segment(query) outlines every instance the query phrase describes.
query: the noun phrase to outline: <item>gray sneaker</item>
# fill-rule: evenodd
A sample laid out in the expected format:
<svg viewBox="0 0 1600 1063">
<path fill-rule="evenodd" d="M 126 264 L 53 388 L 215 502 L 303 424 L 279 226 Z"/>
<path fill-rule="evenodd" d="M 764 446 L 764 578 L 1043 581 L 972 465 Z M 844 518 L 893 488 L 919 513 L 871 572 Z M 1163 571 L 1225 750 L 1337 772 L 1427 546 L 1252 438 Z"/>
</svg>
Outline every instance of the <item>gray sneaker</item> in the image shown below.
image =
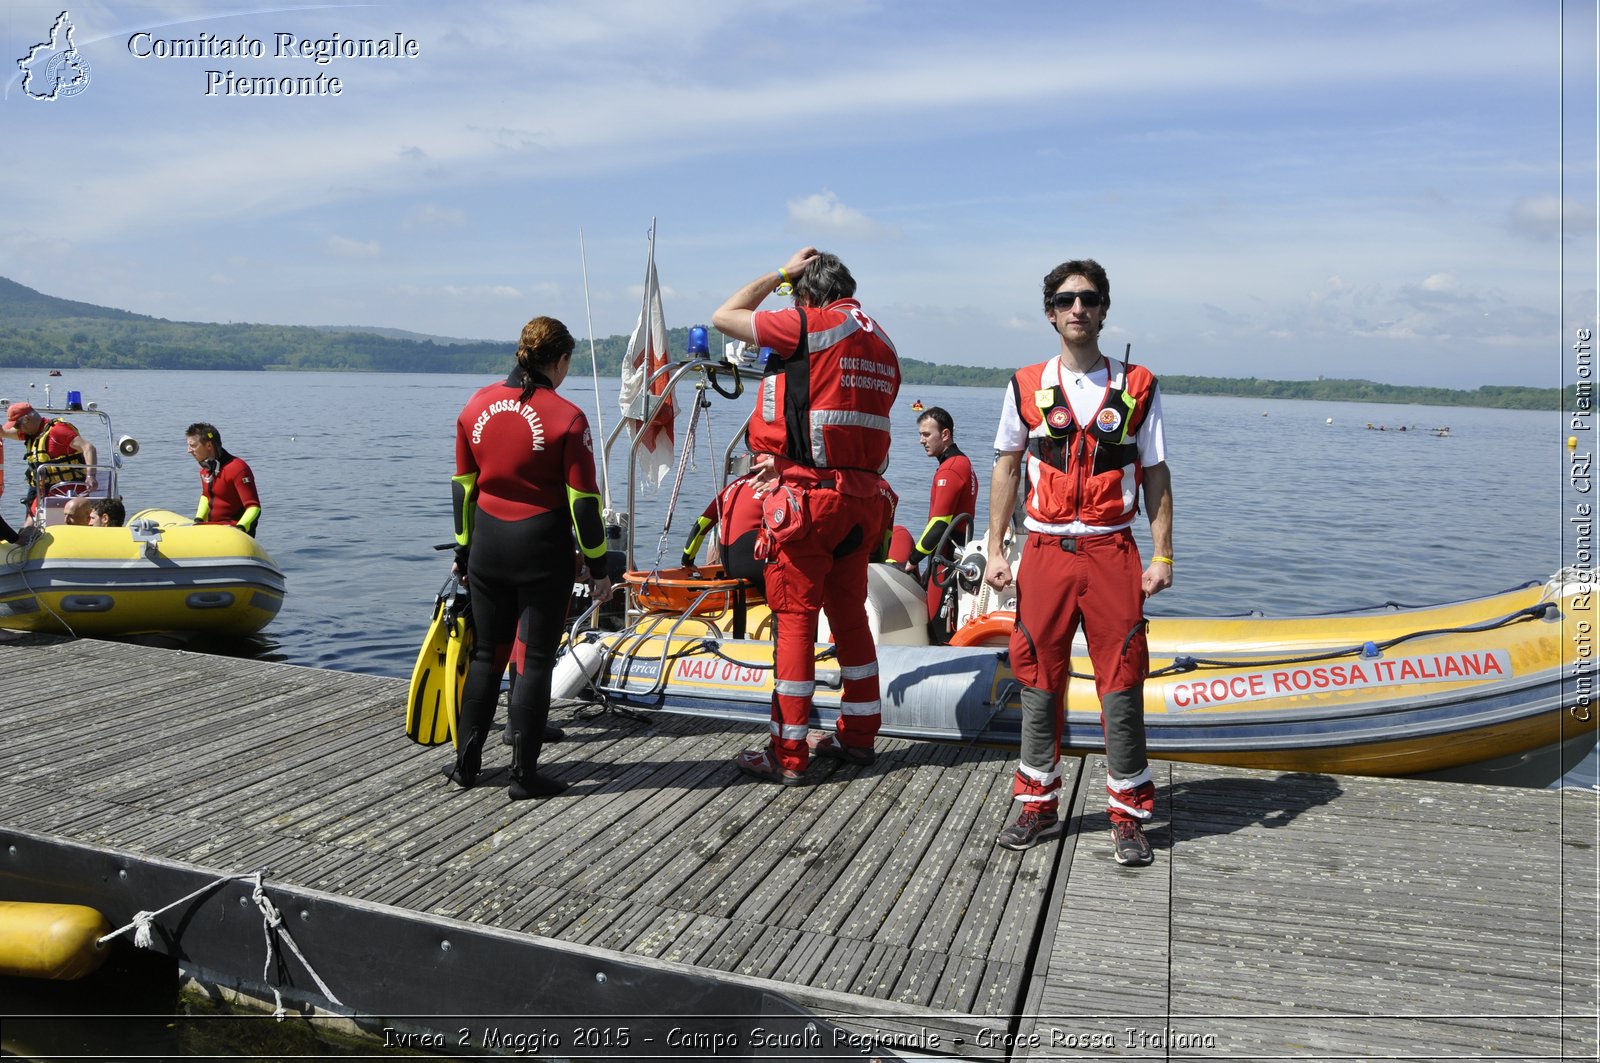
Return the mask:
<svg viewBox="0 0 1600 1063">
<path fill-rule="evenodd" d="M 812 757 L 835 759 L 862 766 L 869 766 L 875 763 L 875 751 L 870 747 L 848 746 L 841 743 L 835 733 L 820 735 L 812 734 L 808 736 L 808 746 Z"/>
<path fill-rule="evenodd" d="M 1112 827 L 1116 859 L 1119 864 L 1127 866 L 1143 866 L 1153 863 L 1153 853 L 1145 834 L 1139 823 L 1132 821 L 1114 821 Z"/>
<path fill-rule="evenodd" d="M 997 836 L 997 844 L 1008 849 L 1023 851 L 1060 834 L 1061 825 L 1056 811 L 1052 809 L 1042 811 L 1030 806 L 1025 807 L 1014 823 L 1002 829 Z"/>
</svg>

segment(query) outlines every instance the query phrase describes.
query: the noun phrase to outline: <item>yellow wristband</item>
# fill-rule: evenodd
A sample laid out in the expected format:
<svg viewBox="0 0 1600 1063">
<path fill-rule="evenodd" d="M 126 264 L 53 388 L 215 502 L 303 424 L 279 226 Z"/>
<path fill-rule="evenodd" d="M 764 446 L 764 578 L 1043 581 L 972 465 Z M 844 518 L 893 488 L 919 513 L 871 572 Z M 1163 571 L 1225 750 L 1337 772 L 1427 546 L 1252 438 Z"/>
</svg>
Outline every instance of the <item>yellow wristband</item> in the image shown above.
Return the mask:
<svg viewBox="0 0 1600 1063">
<path fill-rule="evenodd" d="M 783 284 L 792 284 L 792 281 L 784 268 L 780 267 L 777 271 Z"/>
<path fill-rule="evenodd" d="M 1163 563 L 1171 567 L 1173 566 L 1172 558 L 1158 555 L 1153 557 L 1151 561 L 1156 562 Z"/>
</svg>

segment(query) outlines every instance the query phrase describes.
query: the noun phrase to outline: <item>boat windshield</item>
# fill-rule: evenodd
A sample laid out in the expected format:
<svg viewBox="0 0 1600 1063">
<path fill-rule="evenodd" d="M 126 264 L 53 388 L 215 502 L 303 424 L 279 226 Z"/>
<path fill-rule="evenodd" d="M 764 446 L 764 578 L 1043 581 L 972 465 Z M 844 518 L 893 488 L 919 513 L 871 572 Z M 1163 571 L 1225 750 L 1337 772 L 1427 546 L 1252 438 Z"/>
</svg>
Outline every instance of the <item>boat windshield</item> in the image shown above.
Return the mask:
<svg viewBox="0 0 1600 1063">
<path fill-rule="evenodd" d="M 92 505 L 94 500 L 118 496 L 117 478 L 119 470 L 113 465 L 97 464 L 83 469 L 86 478 L 59 482 L 52 485 L 40 500 L 38 509 L 43 519 L 35 521 L 46 528 L 68 524 L 68 505 L 75 499 L 85 499 L 87 505 Z"/>
</svg>

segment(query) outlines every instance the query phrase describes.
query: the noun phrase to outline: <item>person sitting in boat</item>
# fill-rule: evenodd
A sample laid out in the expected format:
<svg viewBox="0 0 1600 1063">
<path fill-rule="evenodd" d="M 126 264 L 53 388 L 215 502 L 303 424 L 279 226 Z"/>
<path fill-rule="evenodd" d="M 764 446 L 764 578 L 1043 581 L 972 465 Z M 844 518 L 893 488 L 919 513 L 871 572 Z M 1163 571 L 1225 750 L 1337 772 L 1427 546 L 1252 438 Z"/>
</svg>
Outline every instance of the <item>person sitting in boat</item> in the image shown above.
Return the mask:
<svg viewBox="0 0 1600 1063">
<path fill-rule="evenodd" d="M 712 528 L 719 528 L 718 545 L 724 573 L 732 578 L 748 580 L 758 588 L 762 588 L 765 564 L 754 556 L 762 518 L 762 500 L 750 474 L 731 480 L 696 520 L 683 550 L 682 563 L 685 568 L 695 567 L 695 558 L 702 543 Z"/>
<path fill-rule="evenodd" d="M 257 531 L 262 509 L 252 470 L 247 463 L 223 448 L 218 428 L 208 423 L 196 422 L 186 429 L 188 453 L 198 462 L 201 494 L 195 518 L 196 523 L 232 524 L 254 537 Z"/>
<path fill-rule="evenodd" d="M 887 563 L 902 567 L 905 558 L 909 557 L 911 545 L 910 532 L 894 522 L 898 506 L 898 495 L 886 479 L 880 477 L 879 484 L 883 531 L 870 557 L 871 563 Z"/>
<path fill-rule="evenodd" d="M 85 496 L 80 495 L 68 500 L 63 509 L 64 523 L 69 526 L 90 526 L 93 509 L 96 500 Z"/>
<path fill-rule="evenodd" d="M 953 439 L 954 424 L 952 416 L 943 408 L 933 407 L 922 413 L 918 421 L 919 441 L 927 454 L 938 462 L 931 489 L 927 523 L 920 537 L 914 543 L 905 566 L 911 572 L 937 549 L 947 530 L 960 521 L 946 548 L 947 552 L 967 543 L 976 510 L 978 483 L 972 464 Z M 927 602 L 930 639 L 936 644 L 946 643 L 953 632 L 954 607 L 945 608 L 946 590 L 938 585 L 944 574 L 944 566 L 936 562 L 931 565 L 927 581 Z"/>
<path fill-rule="evenodd" d="M 89 522 L 91 526 L 102 527 L 123 527 L 126 519 L 126 510 L 122 499 L 118 497 L 100 498 L 94 502 Z"/>
<path fill-rule="evenodd" d="M 897 524 L 892 526 L 886 538 L 886 546 L 882 561 L 902 569 L 906 568 L 915 548 L 915 539 L 906 527 Z"/>
<path fill-rule="evenodd" d="M 1014 374 L 1003 399 L 991 486 L 986 582 L 997 591 L 1014 582 L 1003 544 L 1006 522 L 993 517 L 1011 513 L 1021 485 L 1025 485 L 1027 541 L 1019 571 L 1017 613 L 1009 648 L 1023 713 L 1020 763 L 1013 784 L 1015 798 L 1024 806 L 1016 821 L 1001 831 L 996 844 L 1019 851 L 1059 833 L 1060 745 L 1073 638 L 1082 624 L 1101 702 L 1107 769 L 1108 810 L 1117 862 L 1135 866 L 1151 863 L 1152 853 L 1141 824 L 1154 812 L 1154 789 L 1145 740 L 1144 685 L 1149 659 L 1143 608 L 1146 598 L 1172 585 L 1172 500 L 1157 379 L 1148 369 L 1104 356 L 1097 343 L 1110 305 L 1107 272 L 1094 260 L 1073 260 L 1056 266 L 1043 279 L 1044 311 L 1059 338 L 1056 356 Z M 1131 530 L 1142 486 L 1155 554 L 1145 569 Z"/>
<path fill-rule="evenodd" d="M 812 754 L 871 765 L 881 716 L 877 653 L 866 614 L 869 560 L 883 534 L 883 501 L 878 484 L 888 461 L 892 415 L 901 377 L 895 347 L 854 298 L 856 281 L 839 257 L 807 246 L 794 253 L 780 270 L 763 273 L 734 292 L 712 316 L 714 326 L 729 337 L 772 349 L 746 435 L 756 456 L 755 480 L 765 490 L 761 546 L 766 549 L 766 596 L 776 625 L 770 743 L 765 749 L 744 750 L 736 759 L 737 768 L 755 778 L 788 786 L 800 785 Z M 809 734 L 815 686 L 815 642 L 822 608 L 828 612 L 843 680 L 837 733 Z M 782 284 L 793 285 L 793 307 L 760 311 L 760 304 Z"/>
<path fill-rule="evenodd" d="M 0 431 L 3 436 L 20 440 L 26 448 L 26 479 L 29 489 L 25 502 L 31 522 L 37 514 L 38 500 L 44 497 L 77 494 L 93 490 L 96 485 L 94 469 L 97 464 L 97 450 L 70 422 L 60 419 L 45 419 L 29 402 L 15 402 L 8 407 L 7 420 Z"/>
</svg>

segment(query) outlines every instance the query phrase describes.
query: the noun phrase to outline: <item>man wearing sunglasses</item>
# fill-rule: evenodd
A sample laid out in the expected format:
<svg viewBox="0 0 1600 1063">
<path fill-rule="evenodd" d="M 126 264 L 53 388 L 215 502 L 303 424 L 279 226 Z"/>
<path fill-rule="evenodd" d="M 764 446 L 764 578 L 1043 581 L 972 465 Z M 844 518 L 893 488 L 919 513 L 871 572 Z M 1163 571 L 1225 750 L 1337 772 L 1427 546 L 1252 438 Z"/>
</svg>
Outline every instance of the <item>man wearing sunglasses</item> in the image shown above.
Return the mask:
<svg viewBox="0 0 1600 1063">
<path fill-rule="evenodd" d="M 1019 569 L 1016 624 L 1010 642 L 1011 667 L 1022 686 L 1023 734 L 1014 794 L 1023 807 L 1015 823 L 1001 830 L 997 844 L 1022 851 L 1059 833 L 1060 747 L 1072 640 L 1082 624 L 1102 708 L 1107 764 L 1108 811 L 1118 863 L 1146 865 L 1154 858 L 1141 825 L 1153 812 L 1154 788 L 1146 751 L 1142 684 L 1149 664 L 1143 617 L 1143 599 L 1172 585 L 1172 500 L 1157 379 L 1146 368 L 1104 356 L 1098 342 L 1111 302 L 1106 271 L 1093 259 L 1064 262 L 1044 277 L 1044 312 L 1058 334 L 1059 350 L 1053 358 L 1015 373 L 1007 390 L 995 443 L 997 456 L 992 479 L 986 581 L 998 590 L 1014 582 L 1002 541 L 1022 483 L 1026 483 L 1025 524 L 1028 534 Z M 1155 554 L 1144 568 L 1131 531 L 1143 490 Z"/>
</svg>

